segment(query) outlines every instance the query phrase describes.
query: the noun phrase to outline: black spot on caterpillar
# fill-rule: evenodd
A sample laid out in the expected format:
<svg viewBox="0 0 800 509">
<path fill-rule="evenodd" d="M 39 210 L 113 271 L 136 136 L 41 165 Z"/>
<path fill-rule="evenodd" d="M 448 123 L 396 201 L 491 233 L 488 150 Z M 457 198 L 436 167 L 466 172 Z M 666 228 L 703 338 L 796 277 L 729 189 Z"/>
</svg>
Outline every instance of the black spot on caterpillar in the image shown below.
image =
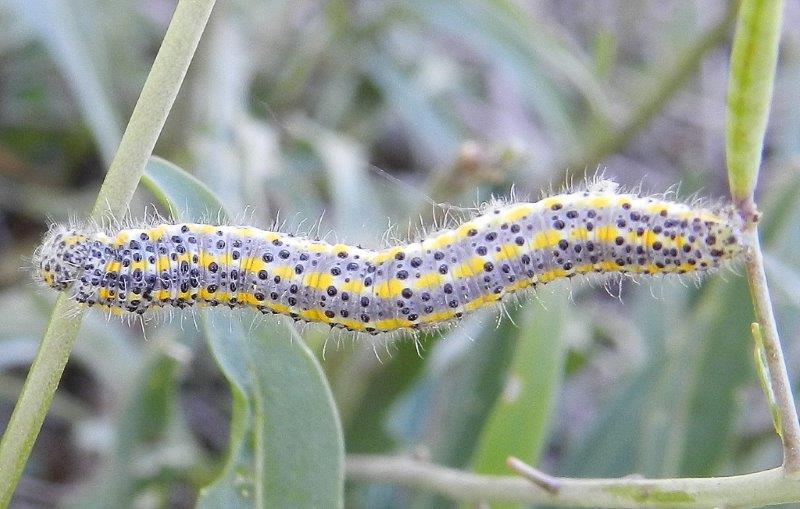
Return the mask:
<svg viewBox="0 0 800 509">
<path fill-rule="evenodd" d="M 438 231 L 418 241 L 379 250 L 337 244 L 246 226 L 198 224 L 162 224 L 111 232 L 94 229 L 53 226 L 33 256 L 38 275 L 45 284 L 88 306 L 99 306 L 119 314 L 141 314 L 167 306 L 179 307 L 204 306 L 252 307 L 264 313 L 274 313 L 354 331 L 371 333 L 437 327 L 524 290 L 559 279 L 592 274 L 651 275 L 703 273 L 737 257 L 743 252 L 743 223 L 732 207 L 698 208 L 674 201 L 617 192 L 614 184 L 603 181 L 587 190 L 551 196 L 532 203 L 485 203 L 477 215 L 454 228 Z"/>
</svg>

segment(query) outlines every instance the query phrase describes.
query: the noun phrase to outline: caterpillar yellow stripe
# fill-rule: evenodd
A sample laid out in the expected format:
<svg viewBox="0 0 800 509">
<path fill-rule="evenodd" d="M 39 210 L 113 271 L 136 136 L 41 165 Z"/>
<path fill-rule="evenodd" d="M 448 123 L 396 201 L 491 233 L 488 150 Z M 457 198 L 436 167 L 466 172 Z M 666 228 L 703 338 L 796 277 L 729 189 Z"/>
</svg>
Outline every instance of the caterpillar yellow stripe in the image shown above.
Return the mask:
<svg viewBox="0 0 800 509">
<path fill-rule="evenodd" d="M 182 308 L 195 305 L 247 307 L 355 331 L 372 333 L 437 326 L 497 302 L 511 294 L 549 282 L 582 274 L 680 274 L 707 271 L 743 253 L 743 222 L 731 207 L 697 208 L 678 202 L 615 192 L 613 185 L 551 196 L 533 203 L 485 204 L 479 214 L 455 228 L 442 230 L 418 241 L 381 250 L 369 250 L 245 226 L 221 226 L 205 224 L 163 224 L 114 232 L 94 231 L 55 226 L 46 235 L 34 258 L 40 280 L 86 306 L 100 306 L 116 312 L 142 314 L 168 305 Z"/>
</svg>

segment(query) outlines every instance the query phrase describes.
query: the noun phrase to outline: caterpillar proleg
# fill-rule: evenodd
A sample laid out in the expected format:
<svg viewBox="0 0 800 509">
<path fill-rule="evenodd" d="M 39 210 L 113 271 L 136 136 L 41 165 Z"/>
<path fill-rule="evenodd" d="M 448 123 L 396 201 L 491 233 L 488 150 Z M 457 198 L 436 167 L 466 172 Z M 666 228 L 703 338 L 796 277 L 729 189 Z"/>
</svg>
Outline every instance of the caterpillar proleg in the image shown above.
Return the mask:
<svg viewBox="0 0 800 509">
<path fill-rule="evenodd" d="M 162 307 L 217 306 L 252 307 L 264 313 L 274 313 L 354 331 L 373 333 L 440 326 L 475 310 L 495 304 L 509 295 L 560 279 L 589 274 L 657 275 L 707 272 L 743 253 L 743 221 L 731 206 L 697 208 L 680 202 L 617 192 L 615 184 L 604 180 L 586 190 L 550 196 L 535 202 L 485 203 L 478 214 L 453 228 L 444 229 L 416 241 L 379 250 L 371 250 L 247 226 L 186 223 L 153 225 L 117 231 L 56 225 L 49 230 L 33 258 L 38 275 L 45 284 L 88 306 L 99 306 L 121 314 L 143 314 Z"/>
</svg>

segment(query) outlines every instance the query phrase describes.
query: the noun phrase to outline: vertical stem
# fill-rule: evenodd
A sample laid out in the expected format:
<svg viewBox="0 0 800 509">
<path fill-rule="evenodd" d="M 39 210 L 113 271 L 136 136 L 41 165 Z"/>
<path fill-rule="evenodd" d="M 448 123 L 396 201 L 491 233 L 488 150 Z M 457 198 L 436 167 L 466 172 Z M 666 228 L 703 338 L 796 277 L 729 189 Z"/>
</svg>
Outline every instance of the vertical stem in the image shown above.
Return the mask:
<svg viewBox="0 0 800 509">
<path fill-rule="evenodd" d="M 761 328 L 765 353 L 769 370 L 769 381 L 774 394 L 782 428 L 781 438 L 783 446 L 784 460 L 783 465 L 787 474 L 791 475 L 800 472 L 800 427 L 790 383 L 782 351 L 767 284 L 760 244 L 757 233 L 754 228 L 751 245 L 752 251 L 746 260 L 746 273 L 756 318 Z"/>
<path fill-rule="evenodd" d="M 92 218 L 100 219 L 106 215 L 119 216 L 126 210 L 181 85 L 213 6 L 215 0 L 180 0 L 163 41 L 102 186 L 92 212 Z M 0 444 L 0 508 L 8 506 L 49 407 L 76 338 L 82 315 L 80 306 L 62 294 L 58 298 L 48 326 Z"/>
<path fill-rule="evenodd" d="M 745 221 L 749 236 L 749 251 L 746 262 L 746 273 L 756 318 L 760 326 L 769 374 L 769 380 L 782 427 L 781 437 L 784 457 L 784 472 L 789 475 L 800 474 L 800 428 L 791 387 L 784 360 L 767 284 L 756 224 L 758 214 L 753 196 L 757 183 L 772 96 L 782 24 L 783 0 L 742 0 L 739 5 L 737 25 L 732 47 L 727 100 L 726 123 L 726 157 L 731 195 Z"/>
<path fill-rule="evenodd" d="M 732 48 L 726 106 L 726 158 L 731 195 L 737 204 L 752 198 L 757 183 L 765 135 L 771 103 L 782 24 L 783 0 L 741 0 L 739 10 L 736 31 Z"/>
</svg>

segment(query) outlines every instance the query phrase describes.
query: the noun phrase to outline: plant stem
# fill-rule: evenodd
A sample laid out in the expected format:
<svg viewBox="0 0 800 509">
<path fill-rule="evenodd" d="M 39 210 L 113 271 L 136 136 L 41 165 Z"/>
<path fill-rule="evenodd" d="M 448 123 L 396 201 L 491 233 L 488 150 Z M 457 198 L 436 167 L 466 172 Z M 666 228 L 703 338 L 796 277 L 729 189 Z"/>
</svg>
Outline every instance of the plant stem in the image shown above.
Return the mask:
<svg viewBox="0 0 800 509">
<path fill-rule="evenodd" d="M 7 507 L 52 400 L 75 340 L 80 323 L 80 307 L 63 294 L 58 297 L 43 339 L 40 345 L 0 444 L 0 507 Z"/>
<path fill-rule="evenodd" d="M 182 82 L 214 4 L 214 0 L 181 0 L 178 4 L 154 63 L 99 193 L 91 214 L 92 219 L 101 220 L 106 216 L 119 217 L 123 215 L 136 188 Z M 47 412 L 76 338 L 82 315 L 81 307 L 63 294 L 58 298 L 48 326 L 0 444 L 0 506 L 7 508 Z"/>
<path fill-rule="evenodd" d="M 769 380 L 780 417 L 781 431 L 780 435 L 783 447 L 783 466 L 787 474 L 791 476 L 800 473 L 800 425 L 780 342 L 767 283 L 762 254 L 757 232 L 754 227 L 752 232 L 751 251 L 745 262 L 746 276 L 750 290 L 755 316 L 760 326 L 768 369 Z"/>
<path fill-rule="evenodd" d="M 216 0 L 180 0 L 133 112 L 118 149 L 99 192 L 98 198 L 92 211 L 92 217 L 98 219 L 107 212 L 117 216 L 123 214 L 126 210 L 176 97 L 214 4 Z"/>
<path fill-rule="evenodd" d="M 604 479 L 546 478 L 558 488 L 548 489 L 521 477 L 479 475 L 439 466 L 403 457 L 354 455 L 347 458 L 346 471 L 348 480 L 377 483 L 390 483 L 412 488 L 435 492 L 461 502 L 474 503 L 498 503 L 547 504 L 557 506 L 627 508 L 656 507 L 704 508 L 713 507 L 750 507 L 791 502 L 800 499 L 800 483 L 786 478 L 781 468 L 737 476 L 709 478 L 644 479 L 638 478 Z"/>
<path fill-rule="evenodd" d="M 759 216 L 754 200 L 772 95 L 782 21 L 782 0 L 743 0 L 740 4 L 736 32 L 732 48 L 726 111 L 726 155 L 731 195 L 746 225 L 749 243 L 749 251 L 745 262 L 746 274 L 756 318 L 759 324 L 768 368 L 769 381 L 778 411 L 784 458 L 783 462 L 784 472 L 792 478 L 800 474 L 800 427 L 771 303 L 756 224 Z"/>
</svg>

